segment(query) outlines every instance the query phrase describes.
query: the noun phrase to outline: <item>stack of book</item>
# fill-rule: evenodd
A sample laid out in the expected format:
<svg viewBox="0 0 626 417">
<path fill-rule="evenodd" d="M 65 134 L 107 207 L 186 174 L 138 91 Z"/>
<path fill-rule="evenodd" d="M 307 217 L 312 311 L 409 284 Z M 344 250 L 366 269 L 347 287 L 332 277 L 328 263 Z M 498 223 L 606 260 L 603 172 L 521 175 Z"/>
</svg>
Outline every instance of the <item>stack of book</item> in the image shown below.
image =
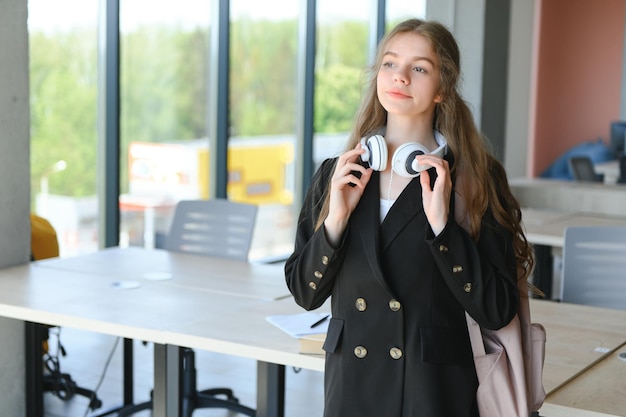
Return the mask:
<svg viewBox="0 0 626 417">
<path fill-rule="evenodd" d="M 326 337 L 326 333 L 317 334 L 307 335 L 299 337 L 299 341 L 300 353 L 307 354 L 323 354 L 325 353 L 322 347 L 325 341 Z"/>
</svg>

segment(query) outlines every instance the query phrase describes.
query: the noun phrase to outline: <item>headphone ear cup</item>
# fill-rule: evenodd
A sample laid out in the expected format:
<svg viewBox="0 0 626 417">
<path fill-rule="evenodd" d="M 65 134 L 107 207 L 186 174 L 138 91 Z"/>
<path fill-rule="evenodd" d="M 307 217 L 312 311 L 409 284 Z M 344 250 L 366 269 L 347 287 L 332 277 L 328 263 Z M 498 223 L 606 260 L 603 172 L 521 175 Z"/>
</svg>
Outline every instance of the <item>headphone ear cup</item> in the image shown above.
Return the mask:
<svg viewBox="0 0 626 417">
<path fill-rule="evenodd" d="M 430 167 L 428 166 L 420 166 L 415 159 L 415 156 L 429 153 L 429 150 L 420 144 L 413 142 L 409 142 L 398 147 L 394 153 L 392 160 L 392 169 L 399 175 L 405 177 L 417 177 L 421 171 Z"/>
<path fill-rule="evenodd" d="M 382 171 L 386 169 L 388 156 L 387 146 L 382 135 L 376 135 L 370 137 L 366 140 L 365 138 L 361 139 L 362 147 L 367 150 L 361 157 L 364 162 L 368 162 L 370 168 L 376 171 Z"/>
</svg>

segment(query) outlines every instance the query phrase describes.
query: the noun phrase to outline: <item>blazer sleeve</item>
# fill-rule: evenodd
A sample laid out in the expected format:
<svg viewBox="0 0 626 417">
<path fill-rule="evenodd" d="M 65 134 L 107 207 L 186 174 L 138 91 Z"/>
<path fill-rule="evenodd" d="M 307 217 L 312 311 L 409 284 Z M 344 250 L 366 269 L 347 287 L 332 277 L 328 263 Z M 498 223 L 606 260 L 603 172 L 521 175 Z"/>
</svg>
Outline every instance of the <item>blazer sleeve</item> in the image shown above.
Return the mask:
<svg viewBox="0 0 626 417">
<path fill-rule="evenodd" d="M 436 262 L 448 287 L 465 310 L 483 327 L 495 330 L 507 325 L 518 311 L 519 305 L 519 292 L 517 284 L 517 269 L 511 234 L 499 224 L 488 209 L 483 219 L 479 238 L 476 243 L 467 232 L 453 218 L 436 238 L 431 230 L 427 238 Z"/>
<path fill-rule="evenodd" d="M 287 260 L 285 266 L 285 276 L 287 285 L 297 304 L 308 310 L 314 309 L 322 305 L 331 294 L 335 278 L 344 258 L 343 243 L 343 238 L 337 248 L 333 247 L 328 240 L 323 225 L 315 231 L 315 225 L 325 198 L 327 187 L 334 170 L 336 159 L 329 159 L 324 161 L 313 177 L 306 196 L 299 216 L 294 247 L 294 251 Z"/>
</svg>

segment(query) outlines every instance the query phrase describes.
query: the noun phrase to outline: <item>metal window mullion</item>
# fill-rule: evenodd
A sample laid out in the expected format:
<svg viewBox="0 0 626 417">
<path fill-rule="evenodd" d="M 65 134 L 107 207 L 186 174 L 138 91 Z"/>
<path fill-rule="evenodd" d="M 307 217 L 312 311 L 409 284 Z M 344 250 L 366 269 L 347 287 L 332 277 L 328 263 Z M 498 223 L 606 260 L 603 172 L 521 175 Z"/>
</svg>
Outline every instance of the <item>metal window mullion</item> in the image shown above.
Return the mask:
<svg viewBox="0 0 626 417">
<path fill-rule="evenodd" d="M 97 184 L 99 213 L 98 219 L 100 247 L 110 247 L 119 245 L 120 221 L 119 205 L 120 185 L 120 30 L 119 0 L 101 0 L 99 15 L 99 35 L 98 48 L 99 52 L 98 75 L 99 80 L 98 119 L 98 176 Z"/>
<path fill-rule="evenodd" d="M 230 110 L 229 101 L 229 73 L 230 39 L 229 0 L 213 0 L 211 18 L 211 41 L 209 55 L 208 116 L 209 153 L 210 157 L 209 172 L 209 198 L 227 198 L 228 167 L 227 162 L 229 130 L 229 114 Z"/>
<path fill-rule="evenodd" d="M 295 206 L 299 207 L 302 202 L 314 170 L 313 161 L 314 110 L 314 103 L 316 36 L 316 0 L 301 0 L 300 7 L 299 42 L 298 76 L 297 89 L 296 140 L 295 167 L 301 167 L 296 173 Z"/>
<path fill-rule="evenodd" d="M 386 24 L 386 0 L 372 0 L 373 17 L 370 24 L 369 49 L 369 53 L 370 63 L 374 60 L 378 44 L 385 34 Z"/>
</svg>

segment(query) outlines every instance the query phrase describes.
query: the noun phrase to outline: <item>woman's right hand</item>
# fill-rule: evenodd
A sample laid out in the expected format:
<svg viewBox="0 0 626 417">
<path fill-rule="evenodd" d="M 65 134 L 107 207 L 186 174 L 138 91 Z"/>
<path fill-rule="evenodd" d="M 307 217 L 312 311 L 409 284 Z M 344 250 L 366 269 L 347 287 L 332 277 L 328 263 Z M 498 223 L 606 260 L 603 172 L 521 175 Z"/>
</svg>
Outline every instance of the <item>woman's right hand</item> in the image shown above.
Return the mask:
<svg viewBox="0 0 626 417">
<path fill-rule="evenodd" d="M 365 151 L 359 142 L 355 148 L 346 152 L 339 157 L 331 180 L 331 184 L 329 206 L 329 212 L 327 217 L 324 222 L 326 233 L 330 243 L 334 245 L 338 244 L 347 225 L 349 218 L 359 201 L 370 178 L 373 171 L 371 168 L 366 168 L 358 162 L 361 156 Z M 358 172 L 361 174 L 359 179 L 354 173 Z"/>
</svg>

